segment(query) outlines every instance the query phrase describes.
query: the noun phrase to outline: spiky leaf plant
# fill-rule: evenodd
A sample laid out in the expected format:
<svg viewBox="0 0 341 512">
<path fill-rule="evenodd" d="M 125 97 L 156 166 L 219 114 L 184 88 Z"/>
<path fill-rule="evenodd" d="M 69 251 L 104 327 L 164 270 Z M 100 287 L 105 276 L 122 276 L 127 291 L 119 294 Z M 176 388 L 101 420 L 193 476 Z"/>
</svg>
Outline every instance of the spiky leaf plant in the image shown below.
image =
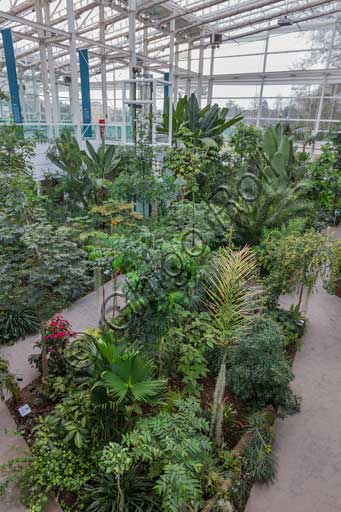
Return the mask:
<svg viewBox="0 0 341 512">
<path fill-rule="evenodd" d="M 206 297 L 206 305 L 213 318 L 212 326 L 216 341 L 223 349 L 223 356 L 215 390 L 212 410 L 211 429 L 211 436 L 217 446 L 221 444 L 222 423 L 223 419 L 222 404 L 226 382 L 226 351 L 233 341 L 240 326 L 261 308 L 261 290 L 257 285 L 257 272 L 256 259 L 254 254 L 247 246 L 238 251 L 233 251 L 228 247 L 224 248 L 212 261 L 212 265 L 207 276 L 205 285 Z"/>
</svg>

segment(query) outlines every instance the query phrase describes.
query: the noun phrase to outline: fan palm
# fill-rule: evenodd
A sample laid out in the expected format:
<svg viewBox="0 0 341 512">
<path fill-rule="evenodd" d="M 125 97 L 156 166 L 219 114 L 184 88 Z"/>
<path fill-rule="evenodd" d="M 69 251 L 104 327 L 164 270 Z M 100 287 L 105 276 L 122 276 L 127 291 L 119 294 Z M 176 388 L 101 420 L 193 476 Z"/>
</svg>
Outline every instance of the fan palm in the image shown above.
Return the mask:
<svg viewBox="0 0 341 512">
<path fill-rule="evenodd" d="M 103 372 L 101 379 L 96 385 L 105 388 L 109 396 L 113 398 L 117 405 L 133 406 L 137 403 L 144 403 L 153 404 L 160 396 L 164 390 L 166 384 L 165 380 L 153 378 L 154 366 L 152 362 L 145 359 L 138 351 L 126 352 L 112 367 L 111 370 Z"/>
<path fill-rule="evenodd" d="M 223 401 L 226 382 L 226 350 L 233 341 L 241 325 L 258 311 L 261 305 L 261 291 L 257 285 L 257 270 L 255 254 L 247 246 L 238 251 L 233 251 L 229 248 L 224 248 L 214 259 L 205 283 L 206 301 L 206 306 L 212 315 L 213 320 L 212 325 L 217 343 L 222 347 L 223 357 L 215 389 L 211 423 L 211 435 L 217 446 L 221 443 L 223 412 Z"/>
</svg>

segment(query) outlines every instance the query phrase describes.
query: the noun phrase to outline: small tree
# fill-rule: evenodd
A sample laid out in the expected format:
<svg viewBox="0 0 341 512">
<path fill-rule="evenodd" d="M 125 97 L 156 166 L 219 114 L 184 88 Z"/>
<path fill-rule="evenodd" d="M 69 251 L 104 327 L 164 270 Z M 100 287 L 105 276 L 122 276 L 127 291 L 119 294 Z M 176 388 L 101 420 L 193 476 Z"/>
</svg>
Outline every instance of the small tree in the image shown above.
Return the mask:
<svg viewBox="0 0 341 512">
<path fill-rule="evenodd" d="M 280 295 L 284 293 L 288 293 L 299 292 L 297 308 L 300 311 L 304 289 L 305 287 L 310 295 L 314 289 L 319 276 L 323 277 L 326 273 L 327 267 L 330 261 L 330 247 L 331 241 L 320 233 L 312 229 L 302 234 L 293 233 L 278 239 L 272 247 L 268 260 L 269 275 L 264 279 L 273 301 L 276 305 Z"/>
</svg>

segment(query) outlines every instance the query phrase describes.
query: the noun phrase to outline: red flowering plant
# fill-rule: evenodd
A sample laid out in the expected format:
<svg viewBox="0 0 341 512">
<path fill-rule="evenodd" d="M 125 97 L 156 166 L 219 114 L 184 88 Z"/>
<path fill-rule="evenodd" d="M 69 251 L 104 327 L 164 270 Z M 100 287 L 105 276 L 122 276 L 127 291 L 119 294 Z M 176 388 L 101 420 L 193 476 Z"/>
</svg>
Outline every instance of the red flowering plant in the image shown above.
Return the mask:
<svg viewBox="0 0 341 512">
<path fill-rule="evenodd" d="M 48 360 L 48 364 L 50 373 L 56 375 L 60 375 L 65 373 L 65 351 L 69 342 L 71 337 L 75 335 L 71 327 L 70 323 L 59 314 L 50 319 L 50 320 L 45 331 L 44 338 Z M 29 361 L 32 367 L 38 368 L 40 372 L 42 371 L 41 352 L 41 340 L 37 340 L 34 344 L 34 348 L 39 350 L 39 353 L 33 354 L 29 357 Z"/>
</svg>

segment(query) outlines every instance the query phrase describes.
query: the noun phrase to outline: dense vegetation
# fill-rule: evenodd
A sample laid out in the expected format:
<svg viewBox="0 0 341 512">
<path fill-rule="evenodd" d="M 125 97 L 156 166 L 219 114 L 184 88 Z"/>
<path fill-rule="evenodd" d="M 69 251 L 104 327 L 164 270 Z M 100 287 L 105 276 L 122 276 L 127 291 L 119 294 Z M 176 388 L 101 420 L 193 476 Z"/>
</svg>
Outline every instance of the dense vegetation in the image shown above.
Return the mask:
<svg viewBox="0 0 341 512">
<path fill-rule="evenodd" d="M 53 403 L 52 412 L 39 418 L 29 432 L 30 458 L 13 461 L 7 469 L 20 486 L 23 500 L 31 512 L 43 511 L 52 490 L 66 511 L 112 512 L 147 511 L 180 512 L 206 510 L 242 510 L 253 481 L 268 482 L 274 478 L 276 466 L 271 449 L 272 437 L 267 414 L 279 407 L 282 415 L 299 411 L 299 400 L 289 388 L 293 377 L 290 355 L 299 347 L 305 324 L 300 312 L 303 289 L 313 292 L 318 277 L 322 277 L 329 291 L 334 292 L 341 270 L 340 245 L 320 232 L 325 225 L 335 221 L 340 207 L 340 139 L 334 135 L 315 161 L 295 147 L 293 137 L 279 125 L 261 132 L 237 119 L 226 121 L 228 112 L 218 107 L 199 109 L 195 98 L 181 100 L 173 116 L 175 145 L 158 155 L 148 143 L 148 129 L 141 120 L 134 149 L 100 146 L 97 152 L 89 142 L 83 152 L 74 137 L 65 132 L 48 153 L 61 172 L 57 176 L 48 175 L 38 195 L 28 160 L 34 147 L 16 135 L 15 128 L 2 129 L 0 147 L 0 337 L 3 344 L 40 328 L 39 351 L 30 360 L 43 374 L 39 398 Z M 110 303 L 103 307 L 100 327 L 76 338 L 67 319 L 53 313 L 111 277 L 115 279 L 114 296 L 125 298 L 125 308 L 120 312 Z M 288 312 L 279 308 L 279 299 L 282 293 L 298 291 L 298 304 Z M 1 361 L 1 388 L 18 392 L 5 362 Z M 249 441 L 244 450 L 233 450 L 237 441 L 246 436 Z M 221 133 L 234 124 L 233 131 L 225 145 Z M 125 275 L 118 291 L 117 276 Z"/>
</svg>

